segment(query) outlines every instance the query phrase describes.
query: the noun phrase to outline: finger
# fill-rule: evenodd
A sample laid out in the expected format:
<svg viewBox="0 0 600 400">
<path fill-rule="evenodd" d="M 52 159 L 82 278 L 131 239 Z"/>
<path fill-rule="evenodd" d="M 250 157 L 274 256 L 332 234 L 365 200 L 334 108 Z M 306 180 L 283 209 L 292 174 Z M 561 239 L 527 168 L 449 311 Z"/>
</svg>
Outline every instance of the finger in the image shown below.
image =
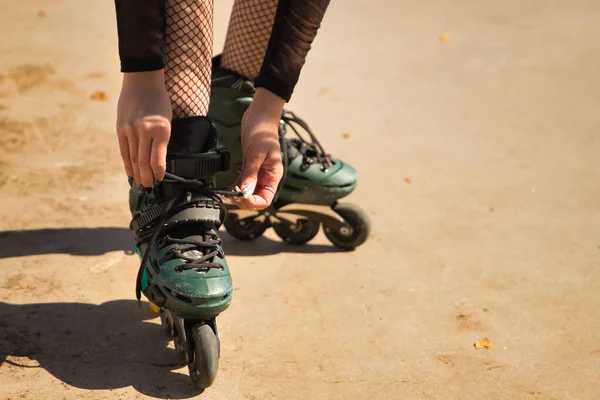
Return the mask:
<svg viewBox="0 0 600 400">
<path fill-rule="evenodd" d="M 257 210 L 262 210 L 268 207 L 269 205 L 265 199 L 257 194 L 255 194 L 248 198 L 242 198 L 239 204 L 242 209 L 254 211 Z"/>
<path fill-rule="evenodd" d="M 254 193 L 258 179 L 258 175 L 261 167 L 266 157 L 264 153 L 252 151 L 250 148 L 246 153 L 246 157 L 244 160 L 244 165 L 240 177 L 238 186 L 240 187 L 244 194 L 244 198 L 239 203 L 241 207 L 250 210 L 254 208 L 253 203 L 250 199 Z"/>
<path fill-rule="evenodd" d="M 149 131 L 145 130 L 138 126 L 139 139 L 138 144 L 138 163 L 142 186 L 149 188 L 153 186 L 153 172 L 150 165 L 150 159 L 152 144 L 152 137 Z"/>
<path fill-rule="evenodd" d="M 260 179 L 259 180 L 256 189 L 253 195 L 247 198 L 242 198 L 240 202 L 242 208 L 250 210 L 261 210 L 266 208 L 270 206 L 275 196 L 277 189 L 277 185 L 273 183 L 276 181 L 271 179 L 266 183 L 262 183 Z"/>
<path fill-rule="evenodd" d="M 129 153 L 129 147 L 127 138 L 124 132 L 120 129 L 118 129 L 118 135 L 117 133 L 121 157 L 122 159 L 125 171 L 128 177 L 133 177 L 133 170 L 131 164 Z"/>
<path fill-rule="evenodd" d="M 166 157 L 170 128 L 166 126 L 158 127 L 154 130 L 150 159 L 150 165 L 153 172 L 153 178 L 160 181 L 164 178 L 166 170 Z"/>
<path fill-rule="evenodd" d="M 131 129 L 127 129 L 127 135 L 129 151 L 129 156 L 133 172 L 134 179 L 136 184 L 139 185 L 141 184 L 141 176 L 138 164 L 138 138 L 136 133 L 133 128 L 129 128 Z"/>
<path fill-rule="evenodd" d="M 257 181 L 256 188 L 252 196 L 241 200 L 242 208 L 259 210 L 264 209 L 270 206 L 275 196 L 278 186 L 283 174 L 283 167 L 280 159 L 267 159 L 260 168 Z"/>
<path fill-rule="evenodd" d="M 281 176 L 276 176 L 279 174 L 269 172 L 260 175 L 257 185 L 257 190 L 255 191 L 255 195 L 263 199 L 264 203 L 262 204 L 257 204 L 257 209 L 265 208 L 271 205 L 275 196 Z"/>
</svg>

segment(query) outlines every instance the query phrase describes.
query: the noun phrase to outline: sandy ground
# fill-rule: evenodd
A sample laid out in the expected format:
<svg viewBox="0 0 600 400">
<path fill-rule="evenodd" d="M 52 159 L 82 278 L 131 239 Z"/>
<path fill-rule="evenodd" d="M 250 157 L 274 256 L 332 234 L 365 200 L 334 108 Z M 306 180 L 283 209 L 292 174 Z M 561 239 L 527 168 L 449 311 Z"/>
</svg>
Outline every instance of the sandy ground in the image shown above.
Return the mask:
<svg viewBox="0 0 600 400">
<path fill-rule="evenodd" d="M 286 246 L 271 233 L 250 245 L 224 236 L 237 291 L 231 308 L 219 318 L 224 350 L 218 380 L 200 399 L 600 399 L 600 134 L 600 74 L 600 4 L 595 0 L 422 1 L 382 0 L 375 2 L 333 1 L 289 107 L 308 120 L 330 152 L 354 165 L 360 173 L 359 189 L 347 199 L 367 209 L 373 221 L 373 238 L 353 253 L 337 253 L 322 234 L 302 248 Z M 127 189 L 113 129 L 120 82 L 113 2 L 70 0 L 0 1 L 0 24 L 3 28 L 0 65 L 0 399 L 85 399 L 192 398 L 198 395 L 153 315 L 135 302 L 134 281 L 138 265 L 128 229 Z M 221 48 L 231 1 L 216 1 L 216 50 Z M 489 350 L 475 350 L 472 343 L 487 336 L 495 346 Z M 107 101 L 91 101 L 91 94 L 106 91 Z"/>
</svg>

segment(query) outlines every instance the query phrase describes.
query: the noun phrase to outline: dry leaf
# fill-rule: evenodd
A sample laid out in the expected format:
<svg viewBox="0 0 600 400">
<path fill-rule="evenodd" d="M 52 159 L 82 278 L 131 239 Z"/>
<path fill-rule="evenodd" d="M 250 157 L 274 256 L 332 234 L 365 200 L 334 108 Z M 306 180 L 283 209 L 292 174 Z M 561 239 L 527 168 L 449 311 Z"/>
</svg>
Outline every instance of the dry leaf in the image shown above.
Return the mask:
<svg viewBox="0 0 600 400">
<path fill-rule="evenodd" d="M 451 36 L 447 34 L 443 34 L 440 36 L 440 40 L 445 43 L 450 43 L 452 40 Z"/>
<path fill-rule="evenodd" d="M 410 184 L 412 181 L 410 177 L 405 177 L 404 180 L 407 184 Z"/>
<path fill-rule="evenodd" d="M 345 140 L 346 139 L 350 138 L 350 133 L 346 132 L 344 132 L 343 134 L 342 132 L 342 136 Z"/>
<path fill-rule="evenodd" d="M 492 348 L 493 346 L 490 340 L 486 337 L 483 338 L 474 344 L 475 349 L 479 350 L 482 349 L 487 349 L 485 350 Z"/>
<path fill-rule="evenodd" d="M 100 101 L 104 101 L 108 100 L 108 95 L 103 91 L 96 91 L 91 95 L 91 99 L 93 100 Z"/>
</svg>

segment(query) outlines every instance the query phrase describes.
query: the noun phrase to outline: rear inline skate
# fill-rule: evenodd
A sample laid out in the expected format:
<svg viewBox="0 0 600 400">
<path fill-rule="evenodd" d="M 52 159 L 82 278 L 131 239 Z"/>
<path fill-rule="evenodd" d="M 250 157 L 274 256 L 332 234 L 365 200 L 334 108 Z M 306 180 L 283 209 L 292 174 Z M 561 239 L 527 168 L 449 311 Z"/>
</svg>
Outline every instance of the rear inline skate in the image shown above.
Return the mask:
<svg viewBox="0 0 600 400">
<path fill-rule="evenodd" d="M 322 224 L 327 238 L 340 249 L 352 250 L 364 243 L 368 237 L 371 223 L 365 212 L 356 205 L 337 202 L 357 188 L 357 175 L 355 169 L 343 161 L 332 158 L 327 154 L 306 123 L 291 112 L 284 111 L 280 123 L 279 131 L 285 172 L 272 205 L 267 209 L 257 212 L 248 212 L 231 203 L 226 204 L 227 214 L 224 225 L 228 233 L 240 240 L 253 240 L 262 235 L 269 227 L 273 227 L 277 235 L 288 243 L 298 245 L 306 243 L 315 238 Z M 228 171 L 217 174 L 217 183 L 221 188 L 233 185 L 241 172 L 242 164 L 241 123 L 243 114 L 251 103 L 255 90 L 254 84 L 247 79 L 220 67 L 220 56 L 216 56 L 213 61 L 210 108 L 208 114 L 219 130 L 220 138 L 232 155 L 232 168 Z M 293 131 L 294 137 L 288 137 L 289 130 Z M 302 136 L 300 129 L 306 133 Z"/>
<path fill-rule="evenodd" d="M 236 195 L 232 192 L 215 189 L 215 173 L 229 169 L 229 154 L 220 143 L 214 126 L 205 116 L 173 120 L 171 136 L 167 152 L 167 173 L 164 180 L 150 189 L 139 188 L 130 180 L 130 208 L 132 215 L 130 228 L 134 233 L 137 252 L 141 259 L 136 285 L 136 295 L 139 301 L 142 293 L 158 309 L 162 325 L 187 363 L 191 379 L 198 388 L 203 390 L 211 385 L 216 378 L 220 353 L 220 340 L 215 317 L 228 308 L 232 300 L 233 286 L 218 230 L 224 215 L 220 195 Z"/>
</svg>

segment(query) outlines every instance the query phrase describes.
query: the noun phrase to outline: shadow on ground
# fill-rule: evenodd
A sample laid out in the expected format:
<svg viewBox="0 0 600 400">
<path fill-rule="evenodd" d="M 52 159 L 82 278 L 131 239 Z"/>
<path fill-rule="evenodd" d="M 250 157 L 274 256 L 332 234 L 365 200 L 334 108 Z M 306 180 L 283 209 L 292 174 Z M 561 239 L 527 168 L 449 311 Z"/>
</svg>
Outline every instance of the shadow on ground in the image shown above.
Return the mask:
<svg viewBox="0 0 600 400">
<path fill-rule="evenodd" d="M 223 231 L 220 232 L 223 242 L 223 246 L 226 255 L 239 256 L 260 256 L 273 255 L 283 253 L 333 253 L 342 251 L 331 245 L 311 244 L 310 242 L 303 245 L 292 245 L 280 240 L 273 240 L 263 236 L 251 241 L 243 241 L 235 238 Z"/>
<path fill-rule="evenodd" d="M 122 251 L 127 254 L 133 254 L 134 241 L 132 232 L 128 228 L 110 227 L 99 227 L 97 228 L 52 228 L 33 230 L 20 230 L 0 232 L 0 259 L 26 256 L 50 254 L 68 254 L 78 256 L 97 256 L 116 251 Z M 234 238 L 222 229 L 220 233 L 223 240 L 226 255 L 241 256 L 258 256 L 273 255 L 281 253 L 323 253 L 340 251 L 331 245 L 306 244 L 298 246 L 290 245 L 284 242 L 262 237 L 250 242 L 241 241 Z"/>
<path fill-rule="evenodd" d="M 34 230 L 20 230 L 0 232 L 0 258 L 7 258 L 25 256 L 49 254 L 69 254 L 77 256 L 96 256 L 115 251 L 122 251 L 128 254 L 133 254 L 134 243 L 132 233 L 127 228 L 109 227 L 99 227 L 95 228 L 50 228 Z"/>
<path fill-rule="evenodd" d="M 167 346 L 169 339 L 159 324 L 145 322 L 156 317 L 143 302 L 141 309 L 136 301 L 120 300 L 97 305 L 78 303 L 13 304 L 0 302 L 0 366 L 2 373 L 18 382 L 23 368 L 42 368 L 66 384 L 87 390 L 108 390 L 131 386 L 141 393 L 158 398 L 190 398 L 201 394 L 192 384 L 185 367 L 183 374 L 176 371 L 186 366 L 180 354 Z M 48 254 L 68 254 L 80 256 L 93 256 L 115 251 L 132 253 L 133 241 L 131 232 L 124 228 L 45 229 L 0 232 L 0 259 L 14 257 Z M 339 251 L 334 247 L 322 245 L 295 246 L 263 237 L 251 242 L 240 241 L 221 231 L 226 254 L 238 256 L 263 256 L 285 252 L 302 253 L 318 253 Z"/>
<path fill-rule="evenodd" d="M 0 302 L 0 366 L 4 371 L 3 376 L 14 376 L 14 381 L 18 383 L 22 368 L 42 368 L 66 384 L 83 389 L 116 389 L 131 386 L 143 394 L 157 398 L 192 398 L 200 393 L 193 385 L 185 369 L 185 374 L 173 371 L 186 366 L 179 352 L 167 347 L 168 337 L 159 324 L 141 322 L 157 317 L 144 302 L 140 308 L 135 300 L 119 300 L 98 305 L 78 303 L 55 303 L 19 305 Z"/>
</svg>

